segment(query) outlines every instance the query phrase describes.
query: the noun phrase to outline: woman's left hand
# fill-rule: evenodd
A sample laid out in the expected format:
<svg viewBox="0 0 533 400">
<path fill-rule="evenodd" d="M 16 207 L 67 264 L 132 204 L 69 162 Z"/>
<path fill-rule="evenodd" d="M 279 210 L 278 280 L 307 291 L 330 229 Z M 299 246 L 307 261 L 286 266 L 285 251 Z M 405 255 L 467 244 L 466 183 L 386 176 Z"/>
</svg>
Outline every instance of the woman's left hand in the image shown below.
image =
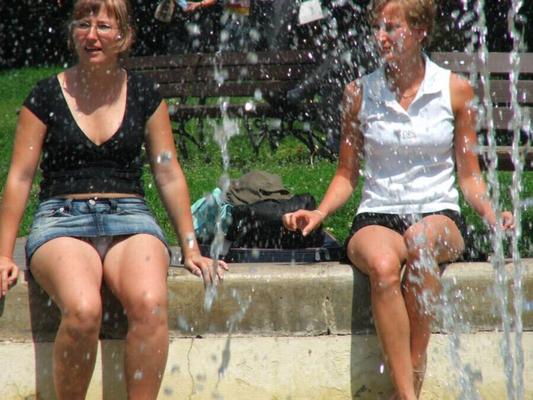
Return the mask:
<svg viewBox="0 0 533 400">
<path fill-rule="evenodd" d="M 501 211 L 501 224 L 499 228 L 504 231 L 507 231 L 513 229 L 515 225 L 514 216 L 510 211 Z M 486 215 L 485 220 L 493 231 L 497 229 L 496 224 L 496 217 L 494 213 L 492 213 L 487 216 Z"/>
<path fill-rule="evenodd" d="M 201 9 L 202 5 L 201 2 L 189 2 L 187 6 L 184 10 L 186 13 L 190 13 L 194 12 L 199 9 Z"/>
<path fill-rule="evenodd" d="M 224 261 L 220 260 L 215 261 L 210 258 L 202 256 L 199 252 L 192 252 L 194 253 L 184 256 L 184 266 L 193 274 L 202 277 L 205 286 L 221 282 L 223 279 L 224 272 L 230 270 Z"/>
<path fill-rule="evenodd" d="M 503 211 L 501 214 L 501 220 L 502 224 L 501 228 L 504 230 L 510 230 L 514 228 L 514 217 L 512 213 L 508 211 Z"/>
</svg>

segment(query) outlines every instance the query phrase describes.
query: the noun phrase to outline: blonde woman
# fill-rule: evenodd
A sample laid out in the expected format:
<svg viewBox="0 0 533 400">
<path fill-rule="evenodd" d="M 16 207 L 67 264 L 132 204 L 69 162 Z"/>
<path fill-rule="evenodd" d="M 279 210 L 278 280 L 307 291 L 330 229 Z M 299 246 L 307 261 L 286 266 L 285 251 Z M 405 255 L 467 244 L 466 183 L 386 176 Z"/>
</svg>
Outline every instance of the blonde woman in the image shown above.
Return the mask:
<svg viewBox="0 0 533 400">
<path fill-rule="evenodd" d="M 125 377 L 129 399 L 156 399 L 167 360 L 168 342 L 166 277 L 169 263 L 169 250 L 162 231 L 147 206 L 141 181 L 143 163 L 142 150 L 145 146 L 160 194 L 182 245 L 185 267 L 208 283 L 218 278 L 227 265 L 220 263 L 213 269 L 212 260 L 202 257 L 194 237 L 187 184 L 177 159 L 166 105 L 150 80 L 124 70 L 119 61 L 133 43 L 133 30 L 130 23 L 130 6 L 127 0 L 78 0 L 74 6 L 68 41 L 79 59 L 77 64 L 53 77 L 39 82 L 25 101 L 19 116 L 11 164 L 0 211 L 0 272 L 7 271 L 13 277 L 17 268 L 12 259 L 16 235 L 38 165 L 42 173 L 38 205 L 26 246 L 26 256 L 31 273 L 61 310 L 61 322 L 54 344 L 53 375 L 57 398 L 71 400 L 85 397 L 94 366 L 102 313 L 101 286 L 104 281 L 124 306 L 128 320 L 125 360 Z"/>
</svg>

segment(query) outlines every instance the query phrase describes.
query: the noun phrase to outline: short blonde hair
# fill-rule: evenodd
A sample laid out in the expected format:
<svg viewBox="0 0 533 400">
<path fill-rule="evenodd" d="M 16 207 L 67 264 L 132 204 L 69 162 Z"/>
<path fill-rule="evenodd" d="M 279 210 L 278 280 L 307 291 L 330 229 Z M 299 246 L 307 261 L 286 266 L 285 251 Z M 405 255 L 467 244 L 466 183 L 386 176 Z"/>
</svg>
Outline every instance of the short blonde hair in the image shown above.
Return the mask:
<svg viewBox="0 0 533 400">
<path fill-rule="evenodd" d="M 131 7 L 128 0 L 77 0 L 74 5 L 72 15 L 69 26 L 68 41 L 69 47 L 73 49 L 73 31 L 74 21 L 76 21 L 99 13 L 102 7 L 108 12 L 108 14 L 116 20 L 118 24 L 119 35 L 117 41 L 117 45 L 120 55 L 126 55 L 130 50 L 134 40 L 134 32 L 131 20 Z"/>
<path fill-rule="evenodd" d="M 375 21 L 380 13 L 387 4 L 392 3 L 397 3 L 404 7 L 407 21 L 410 27 L 426 30 L 426 36 L 422 43 L 424 47 L 428 46 L 430 44 L 435 22 L 436 10 L 436 6 L 434 0 L 372 0 L 369 6 L 371 23 Z"/>
</svg>

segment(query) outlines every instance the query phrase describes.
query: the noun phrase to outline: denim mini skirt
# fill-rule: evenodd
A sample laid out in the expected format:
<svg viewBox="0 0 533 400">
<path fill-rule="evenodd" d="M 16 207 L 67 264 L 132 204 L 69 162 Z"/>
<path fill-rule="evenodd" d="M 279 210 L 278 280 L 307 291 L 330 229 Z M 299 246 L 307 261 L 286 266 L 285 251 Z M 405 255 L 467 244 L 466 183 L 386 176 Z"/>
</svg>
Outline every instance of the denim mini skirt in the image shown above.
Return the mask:
<svg viewBox="0 0 533 400">
<path fill-rule="evenodd" d="M 73 199 L 52 198 L 41 202 L 35 212 L 30 232 L 25 246 L 26 262 L 28 266 L 32 256 L 38 248 L 50 240 L 61 237 L 92 238 L 139 234 L 150 234 L 161 240 L 169 250 L 169 247 L 162 230 L 157 223 L 144 199 L 133 197 L 126 198 L 95 198 L 79 200 Z"/>
</svg>

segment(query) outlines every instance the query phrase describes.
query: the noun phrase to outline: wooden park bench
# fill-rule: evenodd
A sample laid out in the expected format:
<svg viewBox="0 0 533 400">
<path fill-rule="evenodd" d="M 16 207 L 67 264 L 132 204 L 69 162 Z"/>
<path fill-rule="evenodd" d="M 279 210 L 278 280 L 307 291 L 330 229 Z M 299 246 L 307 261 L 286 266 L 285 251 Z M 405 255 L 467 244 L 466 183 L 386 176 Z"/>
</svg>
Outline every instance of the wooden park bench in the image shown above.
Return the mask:
<svg viewBox="0 0 533 400">
<path fill-rule="evenodd" d="M 289 110 L 281 104 L 272 106 L 266 99 L 279 97 L 291 89 L 316 67 L 317 61 L 315 54 L 309 51 L 296 50 L 275 52 L 239 53 L 234 52 L 134 57 L 126 61 L 126 68 L 140 71 L 159 83 L 162 95 L 169 100 L 169 110 L 180 152 L 187 158 L 187 142 L 191 142 L 204 150 L 205 138 L 205 120 L 226 117 L 243 119 L 244 128 L 252 146 L 256 152 L 264 141 L 268 142 L 272 148 L 276 148 L 280 140 L 287 136 L 292 135 L 304 143 L 312 155 L 325 148 L 323 137 L 310 126 L 315 117 L 316 109 L 310 101 L 305 107 Z M 194 119 L 197 125 L 190 129 L 190 123 Z"/>
<path fill-rule="evenodd" d="M 203 149 L 205 142 L 205 120 L 226 116 L 242 119 L 246 133 L 256 152 L 265 140 L 275 149 L 280 140 L 289 135 L 296 137 L 309 149 L 311 157 L 317 154 L 331 155 L 326 148 L 323 135 L 313 123 L 319 111 L 312 101 L 302 104 L 295 109 L 272 105 L 264 99 L 281 96 L 298 83 L 318 65 L 317 55 L 308 50 L 292 50 L 279 52 L 190 54 L 177 55 L 133 57 L 126 61 L 126 68 L 143 72 L 159 83 L 162 95 L 169 100 L 171 117 L 180 151 L 187 158 L 189 141 Z M 498 159 L 497 168 L 501 170 L 513 170 L 512 143 L 513 132 L 518 131 L 521 138 L 519 152 L 523 158 L 522 162 L 524 170 L 533 170 L 532 132 L 530 118 L 533 113 L 533 53 L 520 53 L 520 64 L 514 73 L 509 53 L 489 53 L 485 64 L 478 56 L 457 52 L 436 52 L 430 56 L 438 64 L 471 78 L 476 82 L 476 93 L 483 104 L 490 104 L 492 112 L 491 124 L 480 125 L 480 158 L 483 166 L 487 167 L 489 151 L 486 133 L 495 133 L 497 144 L 494 151 Z M 490 96 L 485 95 L 484 90 L 490 86 Z M 512 96 L 511 86 L 516 88 L 516 96 Z M 523 120 L 518 121 L 519 106 Z M 191 129 L 191 121 L 196 121 L 196 125 Z"/>
<path fill-rule="evenodd" d="M 475 81 L 475 91 L 480 103 L 490 107 L 493 115 L 488 125 L 480 112 L 479 121 L 483 125 L 479 126 L 480 160 L 483 166 L 487 169 L 489 161 L 489 149 L 487 135 L 493 133 L 496 142 L 494 147 L 497 158 L 497 170 L 514 170 L 512 142 L 515 131 L 520 138 L 518 142 L 517 152 L 522 159 L 521 164 L 525 170 L 533 170 L 533 128 L 531 124 L 531 118 L 533 114 L 533 53 L 519 53 L 520 63 L 515 67 L 512 62 L 510 53 L 493 52 L 488 54 L 485 63 L 481 60 L 479 55 L 456 52 L 437 52 L 431 54 L 431 59 L 440 65 Z M 487 88 L 491 93 L 486 93 Z"/>
</svg>

